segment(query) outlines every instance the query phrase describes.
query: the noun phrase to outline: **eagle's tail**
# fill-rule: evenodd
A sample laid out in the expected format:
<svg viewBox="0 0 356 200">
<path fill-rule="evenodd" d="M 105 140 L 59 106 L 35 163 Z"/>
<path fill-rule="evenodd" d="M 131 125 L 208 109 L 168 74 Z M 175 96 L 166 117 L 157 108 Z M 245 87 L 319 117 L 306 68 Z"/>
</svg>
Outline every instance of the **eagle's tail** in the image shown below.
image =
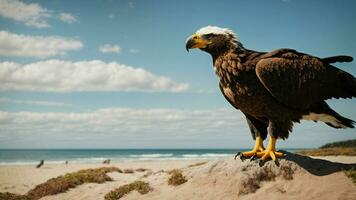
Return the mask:
<svg viewBox="0 0 356 200">
<path fill-rule="evenodd" d="M 306 116 L 307 118 L 316 121 L 322 121 L 326 124 L 332 127 L 337 128 L 354 128 L 355 121 L 352 120 L 342 116 L 328 106 L 328 104 L 324 101 L 316 105 L 315 107 L 311 108 L 311 114 L 310 116 Z"/>
<path fill-rule="evenodd" d="M 342 55 L 338 56 L 335 56 L 323 58 L 321 60 L 325 63 L 332 64 L 330 63 L 343 62 L 351 62 L 353 61 L 353 57 L 349 56 Z"/>
<path fill-rule="evenodd" d="M 336 113 L 332 116 L 336 119 L 329 122 L 324 122 L 328 125 L 335 128 L 354 128 L 355 121 L 352 120 L 344 117 L 335 112 Z"/>
<path fill-rule="evenodd" d="M 325 103 L 324 108 L 326 112 L 325 113 L 330 117 L 326 117 L 330 120 L 324 122 L 328 125 L 335 128 L 354 128 L 355 121 L 352 120 L 342 116 L 332 109 Z"/>
</svg>

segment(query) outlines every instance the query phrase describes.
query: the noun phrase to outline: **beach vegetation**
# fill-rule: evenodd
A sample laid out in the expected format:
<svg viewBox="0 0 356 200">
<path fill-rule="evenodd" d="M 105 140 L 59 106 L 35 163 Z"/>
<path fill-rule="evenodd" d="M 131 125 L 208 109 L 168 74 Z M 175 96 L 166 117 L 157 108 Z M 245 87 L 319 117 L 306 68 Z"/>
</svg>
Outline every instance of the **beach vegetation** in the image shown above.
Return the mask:
<svg viewBox="0 0 356 200">
<path fill-rule="evenodd" d="M 246 169 L 242 170 L 245 171 L 245 175 L 241 178 L 241 182 L 239 184 L 239 190 L 238 194 L 241 195 L 252 193 L 258 190 L 261 186 L 262 182 L 266 182 L 273 181 L 278 177 L 280 177 L 286 180 L 292 180 L 294 176 L 294 173 L 296 169 L 293 165 L 283 163 L 278 169 L 274 168 L 274 165 L 268 165 L 261 167 L 256 167 L 258 168 L 252 167 L 250 165 L 250 169 Z"/>
<path fill-rule="evenodd" d="M 356 168 L 351 168 L 353 169 L 345 170 L 345 172 L 346 176 L 350 178 L 353 182 L 355 185 L 356 183 Z"/>
<path fill-rule="evenodd" d="M 297 152 L 297 154 L 309 156 L 336 156 L 340 155 L 351 156 L 356 156 L 356 147 L 332 147 L 328 148 L 321 148 L 308 150 L 304 150 Z"/>
<path fill-rule="evenodd" d="M 3 200 L 31 200 L 28 196 L 24 195 L 22 195 L 6 192 L 4 193 L 0 192 L 0 199 Z"/>
<path fill-rule="evenodd" d="M 141 181 L 134 181 L 136 182 L 131 182 L 133 183 L 123 185 L 116 189 L 112 191 L 111 191 L 105 195 L 105 200 L 117 200 L 128 194 L 133 191 L 136 191 L 143 195 L 143 194 L 147 194 L 149 192 L 153 190 L 154 189 L 150 187 L 149 183 Z"/>
<path fill-rule="evenodd" d="M 188 181 L 187 180 L 184 176 L 183 177 L 182 171 L 178 169 L 174 169 L 167 173 L 171 175 L 170 176 L 168 180 L 168 184 L 170 185 L 177 186 L 182 184 Z"/>
<path fill-rule="evenodd" d="M 356 138 L 355 140 L 351 140 L 341 141 L 336 142 L 328 143 L 320 147 L 321 149 L 326 148 L 342 147 L 356 147 Z"/>
<path fill-rule="evenodd" d="M 115 167 L 103 167 L 101 168 L 80 170 L 76 172 L 68 173 L 67 174 L 50 179 L 44 183 L 38 185 L 33 189 L 31 189 L 26 195 L 31 199 L 36 200 L 48 195 L 52 195 L 64 192 L 79 185 L 86 183 L 103 183 L 107 181 L 112 181 L 112 178 L 105 173 L 114 172 L 120 172 L 121 170 Z"/>
<path fill-rule="evenodd" d="M 345 141 L 341 141 L 329 143 L 322 146 L 320 147 L 321 148 L 304 150 L 297 152 L 299 154 L 309 156 L 335 156 L 339 155 L 352 156 L 356 156 L 356 140 L 347 140 Z"/>
</svg>

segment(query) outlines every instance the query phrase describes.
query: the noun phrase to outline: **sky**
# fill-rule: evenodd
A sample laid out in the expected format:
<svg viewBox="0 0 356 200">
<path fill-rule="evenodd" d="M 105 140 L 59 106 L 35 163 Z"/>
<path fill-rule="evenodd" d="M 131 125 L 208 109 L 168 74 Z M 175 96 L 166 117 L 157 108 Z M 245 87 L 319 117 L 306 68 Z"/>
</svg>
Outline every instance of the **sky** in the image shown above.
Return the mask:
<svg viewBox="0 0 356 200">
<path fill-rule="evenodd" d="M 245 47 L 260 51 L 269 51 L 280 48 L 289 48 L 320 57 L 344 54 L 356 57 L 356 45 L 354 41 L 356 33 L 356 1 L 307 0 L 225 1 L 120 0 L 95 0 L 91 1 L 79 0 L 66 1 L 56 0 L 46 1 L 0 0 L 0 148 L 249 148 L 254 144 L 242 113 L 230 106 L 219 91 L 217 78 L 214 72 L 210 55 L 198 50 L 185 51 L 185 39 L 201 27 L 212 25 L 229 28 L 236 32 Z M 280 148 L 308 148 L 317 147 L 329 142 L 356 138 L 356 129 L 335 130 L 322 123 L 305 122 L 295 125 L 293 132 L 286 141 L 277 141 Z M 356 99 L 327 100 L 331 107 L 344 116 L 356 120 Z M 335 64 L 340 68 L 356 76 L 355 62 Z"/>
</svg>

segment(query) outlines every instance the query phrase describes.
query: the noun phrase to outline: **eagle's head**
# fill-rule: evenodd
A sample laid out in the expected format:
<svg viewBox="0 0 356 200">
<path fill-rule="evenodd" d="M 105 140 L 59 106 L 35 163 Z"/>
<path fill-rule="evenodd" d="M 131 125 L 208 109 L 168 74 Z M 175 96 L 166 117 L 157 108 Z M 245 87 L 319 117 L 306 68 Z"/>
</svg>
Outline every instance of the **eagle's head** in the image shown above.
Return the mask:
<svg viewBox="0 0 356 200">
<path fill-rule="evenodd" d="M 186 39 L 186 50 L 188 51 L 193 48 L 198 48 L 211 54 L 214 55 L 224 52 L 231 49 L 235 49 L 239 46 L 241 46 L 241 44 L 238 39 L 235 33 L 229 29 L 225 28 L 222 28 L 214 26 L 207 26 L 200 29 L 194 34 Z"/>
</svg>

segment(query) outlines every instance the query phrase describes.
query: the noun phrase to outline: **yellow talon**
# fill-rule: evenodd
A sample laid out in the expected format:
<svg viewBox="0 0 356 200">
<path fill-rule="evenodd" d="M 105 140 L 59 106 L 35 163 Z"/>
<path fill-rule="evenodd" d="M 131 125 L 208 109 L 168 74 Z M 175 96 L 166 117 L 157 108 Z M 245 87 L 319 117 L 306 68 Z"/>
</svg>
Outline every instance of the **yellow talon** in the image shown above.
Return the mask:
<svg viewBox="0 0 356 200">
<path fill-rule="evenodd" d="M 269 142 L 265 151 L 259 152 L 256 154 L 258 157 L 262 157 L 262 160 L 268 160 L 266 159 L 270 158 L 275 161 L 276 161 L 277 158 L 285 156 L 284 155 L 284 154 L 280 152 L 277 152 L 275 147 L 276 143 L 276 139 L 272 136 L 270 136 Z"/>
<path fill-rule="evenodd" d="M 274 154 L 278 157 L 283 157 L 285 155 L 283 153 L 275 151 Z"/>
<path fill-rule="evenodd" d="M 250 151 L 244 152 L 241 154 L 245 157 L 251 157 L 255 155 L 259 152 L 265 151 L 264 150 L 263 143 L 263 139 L 259 136 L 257 136 L 256 139 L 255 145 L 253 149 Z"/>
</svg>

